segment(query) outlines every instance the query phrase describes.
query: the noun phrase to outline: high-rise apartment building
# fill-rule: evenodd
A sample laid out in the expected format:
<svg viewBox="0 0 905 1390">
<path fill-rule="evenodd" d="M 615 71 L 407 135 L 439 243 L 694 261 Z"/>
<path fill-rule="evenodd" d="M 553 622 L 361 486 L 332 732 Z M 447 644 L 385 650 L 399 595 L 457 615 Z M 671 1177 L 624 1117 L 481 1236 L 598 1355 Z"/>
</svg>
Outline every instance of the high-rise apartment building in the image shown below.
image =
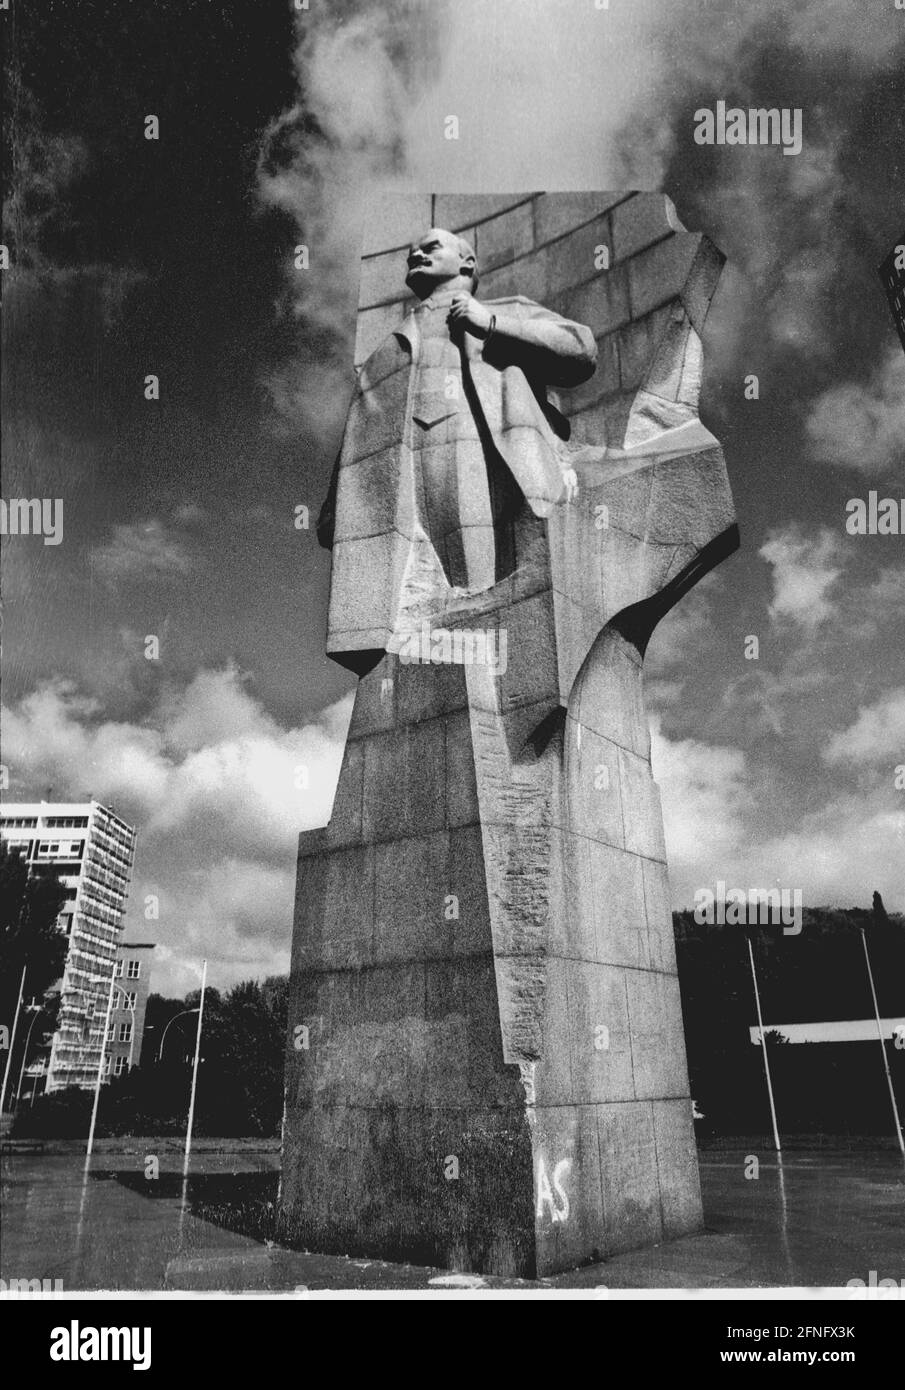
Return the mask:
<svg viewBox="0 0 905 1390">
<path fill-rule="evenodd" d="M 25 858 L 31 874 L 52 876 L 60 881 L 67 893 L 59 921 L 70 939 L 62 981 L 60 1012 L 47 1070 L 45 1090 L 52 1091 L 67 1086 L 90 1086 L 95 1083 L 104 1043 L 104 1026 L 133 864 L 136 837 L 134 829 L 95 800 L 82 803 L 37 803 L 5 804 L 0 811 L 0 837 Z"/>
</svg>

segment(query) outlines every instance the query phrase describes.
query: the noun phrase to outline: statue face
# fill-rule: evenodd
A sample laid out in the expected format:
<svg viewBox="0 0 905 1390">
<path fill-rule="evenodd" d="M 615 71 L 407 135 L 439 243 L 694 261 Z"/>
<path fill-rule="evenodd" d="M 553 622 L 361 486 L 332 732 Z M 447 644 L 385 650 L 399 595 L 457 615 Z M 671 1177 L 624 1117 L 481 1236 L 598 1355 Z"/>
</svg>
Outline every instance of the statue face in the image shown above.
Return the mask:
<svg viewBox="0 0 905 1390">
<path fill-rule="evenodd" d="M 470 268 L 463 272 L 463 262 L 469 259 L 463 255 L 458 237 L 443 229 L 431 229 L 412 245 L 407 260 L 406 285 L 417 294 L 425 296 L 438 286 L 465 274 L 470 274 Z"/>
</svg>

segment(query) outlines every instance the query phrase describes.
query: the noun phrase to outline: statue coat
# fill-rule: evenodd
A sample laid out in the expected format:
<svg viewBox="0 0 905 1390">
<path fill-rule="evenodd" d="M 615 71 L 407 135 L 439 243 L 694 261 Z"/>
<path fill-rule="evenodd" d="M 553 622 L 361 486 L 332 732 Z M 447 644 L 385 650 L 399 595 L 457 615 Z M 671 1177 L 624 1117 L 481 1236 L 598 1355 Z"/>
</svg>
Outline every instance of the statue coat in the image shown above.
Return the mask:
<svg viewBox="0 0 905 1390">
<path fill-rule="evenodd" d="M 327 650 L 334 660 L 362 673 L 386 651 L 397 626 L 418 529 L 416 486 L 410 439 L 413 387 L 418 346 L 418 314 L 413 311 L 361 365 L 329 491 L 316 526 L 320 543 L 333 552 Z M 547 517 L 565 494 L 564 471 L 569 466 L 563 446 L 570 428 L 548 390 L 573 387 L 591 378 L 596 368 L 596 344 L 589 328 L 567 319 L 522 296 L 483 301 L 497 317 L 496 330 L 486 342 L 470 334 L 462 335 L 463 379 L 469 405 L 536 516 Z"/>
</svg>

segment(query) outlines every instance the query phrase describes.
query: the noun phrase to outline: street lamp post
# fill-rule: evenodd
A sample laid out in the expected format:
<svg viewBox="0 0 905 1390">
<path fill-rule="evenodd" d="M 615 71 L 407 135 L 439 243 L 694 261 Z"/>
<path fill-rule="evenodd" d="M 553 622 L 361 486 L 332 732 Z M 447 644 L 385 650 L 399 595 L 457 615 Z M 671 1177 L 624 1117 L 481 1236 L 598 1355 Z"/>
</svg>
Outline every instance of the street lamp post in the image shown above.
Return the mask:
<svg viewBox="0 0 905 1390">
<path fill-rule="evenodd" d="M 34 1014 L 26 1036 L 25 1045 L 23 1053 L 16 1095 L 16 1110 L 18 1111 L 22 1088 L 30 1039 L 35 1023 L 40 1015 L 43 1011 L 43 1005 L 36 1005 L 34 1008 Z"/>
<path fill-rule="evenodd" d="M 157 1061 L 158 1063 L 162 1062 L 163 1050 L 165 1040 L 167 1032 L 172 1023 L 181 1017 L 199 1012 L 198 1008 L 194 1008 L 181 1011 L 168 1020 L 164 1028 L 158 1052 Z"/>
</svg>

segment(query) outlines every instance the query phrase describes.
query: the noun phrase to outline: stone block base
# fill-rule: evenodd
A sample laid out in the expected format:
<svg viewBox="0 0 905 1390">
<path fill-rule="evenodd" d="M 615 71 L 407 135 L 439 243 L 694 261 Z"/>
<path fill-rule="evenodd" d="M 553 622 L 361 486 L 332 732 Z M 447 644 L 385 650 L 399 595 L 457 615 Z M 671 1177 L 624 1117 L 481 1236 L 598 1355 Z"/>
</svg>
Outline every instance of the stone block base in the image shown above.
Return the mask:
<svg viewBox="0 0 905 1390">
<path fill-rule="evenodd" d="M 548 746 L 509 758 L 510 725 L 492 741 L 480 710 L 469 721 L 467 701 L 475 696 L 474 671 L 402 664 L 389 655 L 360 684 L 331 825 L 301 836 L 290 1004 L 290 1033 L 281 1196 L 281 1239 L 303 1248 L 507 1276 L 542 1276 L 698 1229 L 701 1210 L 665 870 L 655 839 L 627 849 L 654 788 L 640 754 L 614 760 L 606 796 L 588 797 L 607 750 L 592 729 L 544 716 Z M 516 791 L 508 812 L 535 824 L 500 824 L 499 791 Z M 575 785 L 565 795 L 558 768 Z"/>
</svg>

